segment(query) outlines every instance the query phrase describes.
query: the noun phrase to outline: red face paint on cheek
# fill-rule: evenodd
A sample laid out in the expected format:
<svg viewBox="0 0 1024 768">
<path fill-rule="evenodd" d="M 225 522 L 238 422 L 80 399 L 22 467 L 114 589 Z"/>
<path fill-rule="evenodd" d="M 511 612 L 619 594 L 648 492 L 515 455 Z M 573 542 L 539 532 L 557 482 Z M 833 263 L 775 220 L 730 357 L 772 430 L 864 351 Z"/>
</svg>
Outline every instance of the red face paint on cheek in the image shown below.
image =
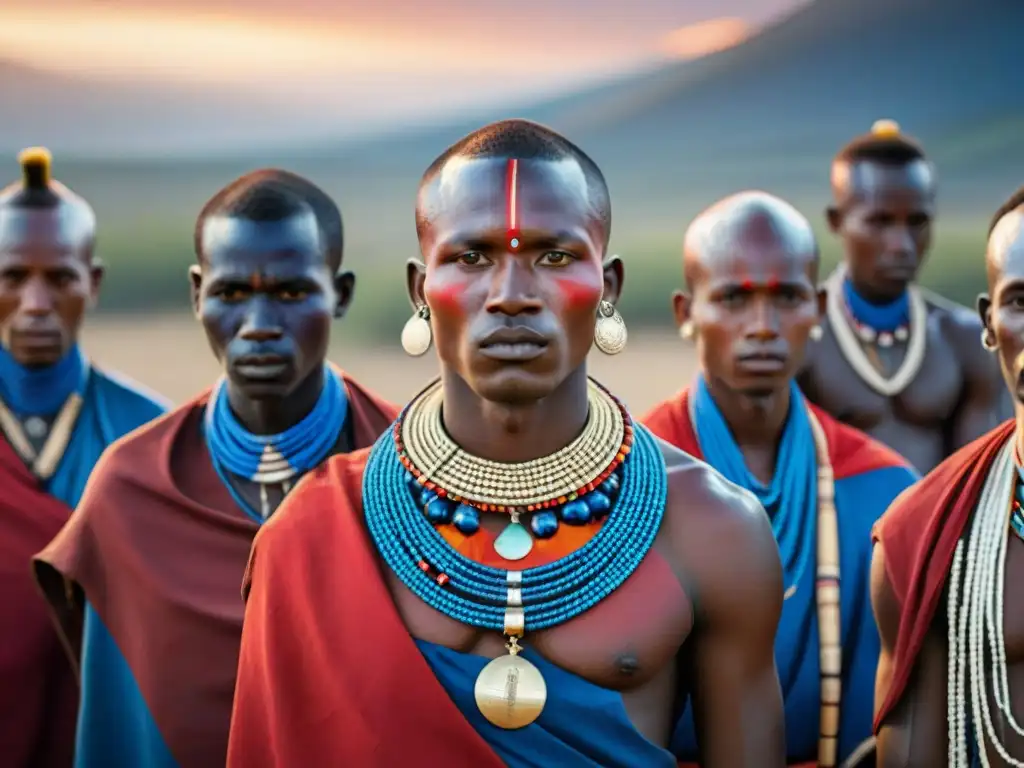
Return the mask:
<svg viewBox="0 0 1024 768">
<path fill-rule="evenodd" d="M 603 290 L 603 283 L 587 282 L 563 278 L 557 280 L 558 290 L 566 309 L 572 310 L 595 309 L 600 300 Z"/>
<path fill-rule="evenodd" d="M 509 158 L 506 173 L 506 237 L 509 248 L 514 251 L 520 247 L 519 228 L 519 207 L 518 160 Z"/>
<path fill-rule="evenodd" d="M 465 282 L 456 280 L 446 280 L 442 281 L 432 281 L 423 287 L 428 304 L 435 313 L 461 317 L 467 313 L 468 287 Z"/>
</svg>

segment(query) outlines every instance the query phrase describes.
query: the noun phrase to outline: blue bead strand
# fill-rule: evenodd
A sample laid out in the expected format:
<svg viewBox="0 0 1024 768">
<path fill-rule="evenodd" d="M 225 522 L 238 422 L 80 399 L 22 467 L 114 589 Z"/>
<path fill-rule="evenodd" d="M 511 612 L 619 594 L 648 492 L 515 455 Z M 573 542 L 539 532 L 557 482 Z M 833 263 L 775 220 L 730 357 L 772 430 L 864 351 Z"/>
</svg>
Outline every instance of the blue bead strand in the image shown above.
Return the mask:
<svg viewBox="0 0 1024 768">
<path fill-rule="evenodd" d="M 480 628 L 503 631 L 507 595 L 507 571 L 481 565 L 453 550 L 423 513 L 423 505 L 407 491 L 407 474 L 395 451 L 391 433 L 384 434 L 373 448 L 364 476 L 363 499 L 368 529 L 383 559 L 410 590 L 429 605 L 460 622 Z M 667 474 L 658 443 L 646 429 L 636 424 L 633 448 L 623 463 L 618 497 L 610 505 L 607 520 L 595 536 L 578 550 L 550 564 L 523 570 L 521 591 L 527 629 L 535 630 L 560 624 L 589 609 L 621 585 L 632 574 L 652 546 L 663 517 L 667 491 Z M 448 578 L 443 584 L 422 569 L 421 562 Z"/>
<path fill-rule="evenodd" d="M 226 381 L 222 378 L 216 387 L 207 406 L 204 431 L 210 454 L 217 463 L 234 475 L 252 480 L 257 472 L 264 449 L 269 445 L 278 451 L 298 474 L 305 473 L 321 462 L 336 444 L 346 417 L 348 405 L 345 389 L 337 374 L 328 366 L 324 366 L 324 385 L 313 409 L 300 421 L 283 432 L 273 435 L 255 435 L 246 430 L 231 411 L 226 394 Z"/>
</svg>

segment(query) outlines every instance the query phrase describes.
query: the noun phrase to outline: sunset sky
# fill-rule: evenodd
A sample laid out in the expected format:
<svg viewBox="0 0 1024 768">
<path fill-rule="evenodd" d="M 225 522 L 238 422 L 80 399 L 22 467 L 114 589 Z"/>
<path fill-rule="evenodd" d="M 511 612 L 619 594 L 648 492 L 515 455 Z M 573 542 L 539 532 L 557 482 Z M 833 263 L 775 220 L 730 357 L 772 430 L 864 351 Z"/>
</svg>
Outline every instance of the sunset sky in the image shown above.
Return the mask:
<svg viewBox="0 0 1024 768">
<path fill-rule="evenodd" d="M 102 83 L 126 83 L 173 89 L 173 98 L 203 93 L 216 100 L 227 94 L 267 105 L 296 109 L 318 124 L 342 121 L 349 125 L 437 116 L 448 111 L 490 107 L 543 96 L 671 58 L 691 58 L 740 42 L 757 26 L 794 8 L 800 0 L 389 0 L 0 0 L 0 61 Z"/>
<path fill-rule="evenodd" d="M 371 0 L 5 0 L 0 9 L 0 58 L 104 79 L 161 80 L 210 85 L 225 83 L 257 89 L 290 89 L 299 77 L 340 86 L 364 78 L 384 84 L 401 77 L 440 87 L 447 76 L 465 78 L 472 89 L 500 80 L 502 89 L 526 90 L 600 76 L 671 55 L 690 57 L 742 40 L 747 24 L 758 24 L 792 7 L 798 0 L 486 0 Z"/>
</svg>

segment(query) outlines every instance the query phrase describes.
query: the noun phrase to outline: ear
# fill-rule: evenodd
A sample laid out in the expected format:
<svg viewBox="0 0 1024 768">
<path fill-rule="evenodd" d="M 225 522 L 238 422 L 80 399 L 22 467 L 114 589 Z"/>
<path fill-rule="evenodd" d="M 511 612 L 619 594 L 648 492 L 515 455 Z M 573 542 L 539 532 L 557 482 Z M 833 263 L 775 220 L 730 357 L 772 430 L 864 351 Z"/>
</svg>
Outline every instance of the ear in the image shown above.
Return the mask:
<svg viewBox="0 0 1024 768">
<path fill-rule="evenodd" d="M 692 297 L 680 290 L 675 290 L 672 295 L 672 307 L 677 327 L 681 329 L 684 324 L 692 319 Z"/>
<path fill-rule="evenodd" d="M 202 271 L 200 265 L 192 265 L 188 270 L 190 286 L 190 298 L 194 314 L 198 317 L 200 309 L 200 302 L 202 283 Z"/>
<path fill-rule="evenodd" d="M 93 259 L 90 265 L 90 299 L 89 301 L 90 307 L 95 307 L 98 302 L 100 291 L 105 274 L 105 265 L 98 259 Z"/>
<path fill-rule="evenodd" d="M 605 260 L 603 265 L 604 285 L 604 289 L 602 299 L 616 305 L 620 299 L 622 290 L 624 283 L 624 266 L 622 260 L 616 255 L 612 255 Z"/>
<path fill-rule="evenodd" d="M 976 303 L 976 307 L 980 318 L 984 328 L 987 333 L 992 334 L 993 330 L 991 322 L 992 301 L 987 293 L 982 293 L 977 296 Z"/>
<path fill-rule="evenodd" d="M 336 319 L 343 318 L 353 299 L 356 280 L 355 275 L 350 271 L 340 271 L 333 277 L 333 284 L 336 292 L 337 298 L 333 314 Z"/>
<path fill-rule="evenodd" d="M 424 285 L 426 273 L 426 269 L 425 264 L 418 259 L 412 258 L 407 261 L 407 289 L 408 297 L 415 311 L 426 304 L 424 292 Z"/>
<path fill-rule="evenodd" d="M 824 319 L 827 312 L 828 288 L 824 285 L 820 285 L 817 291 L 817 298 L 819 319 Z"/>
<path fill-rule="evenodd" d="M 842 212 L 837 208 L 833 206 L 829 206 L 826 210 L 826 218 L 830 231 L 834 234 L 838 233 L 842 225 Z"/>
</svg>

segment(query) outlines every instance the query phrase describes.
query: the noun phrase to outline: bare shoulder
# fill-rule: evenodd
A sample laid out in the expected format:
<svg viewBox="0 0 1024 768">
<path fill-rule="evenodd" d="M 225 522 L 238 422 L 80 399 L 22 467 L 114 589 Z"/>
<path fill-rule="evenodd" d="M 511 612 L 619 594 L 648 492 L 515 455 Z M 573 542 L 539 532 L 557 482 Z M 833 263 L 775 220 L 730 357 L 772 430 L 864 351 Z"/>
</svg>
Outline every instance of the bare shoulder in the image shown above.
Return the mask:
<svg viewBox="0 0 1024 768">
<path fill-rule="evenodd" d="M 668 493 L 664 529 L 670 554 L 697 593 L 695 597 L 705 610 L 715 605 L 728 605 L 740 610 L 751 602 L 782 602 L 782 575 L 778 549 L 768 516 L 754 494 L 729 481 L 710 465 L 664 442 L 662 448 L 668 472 Z"/>
</svg>

